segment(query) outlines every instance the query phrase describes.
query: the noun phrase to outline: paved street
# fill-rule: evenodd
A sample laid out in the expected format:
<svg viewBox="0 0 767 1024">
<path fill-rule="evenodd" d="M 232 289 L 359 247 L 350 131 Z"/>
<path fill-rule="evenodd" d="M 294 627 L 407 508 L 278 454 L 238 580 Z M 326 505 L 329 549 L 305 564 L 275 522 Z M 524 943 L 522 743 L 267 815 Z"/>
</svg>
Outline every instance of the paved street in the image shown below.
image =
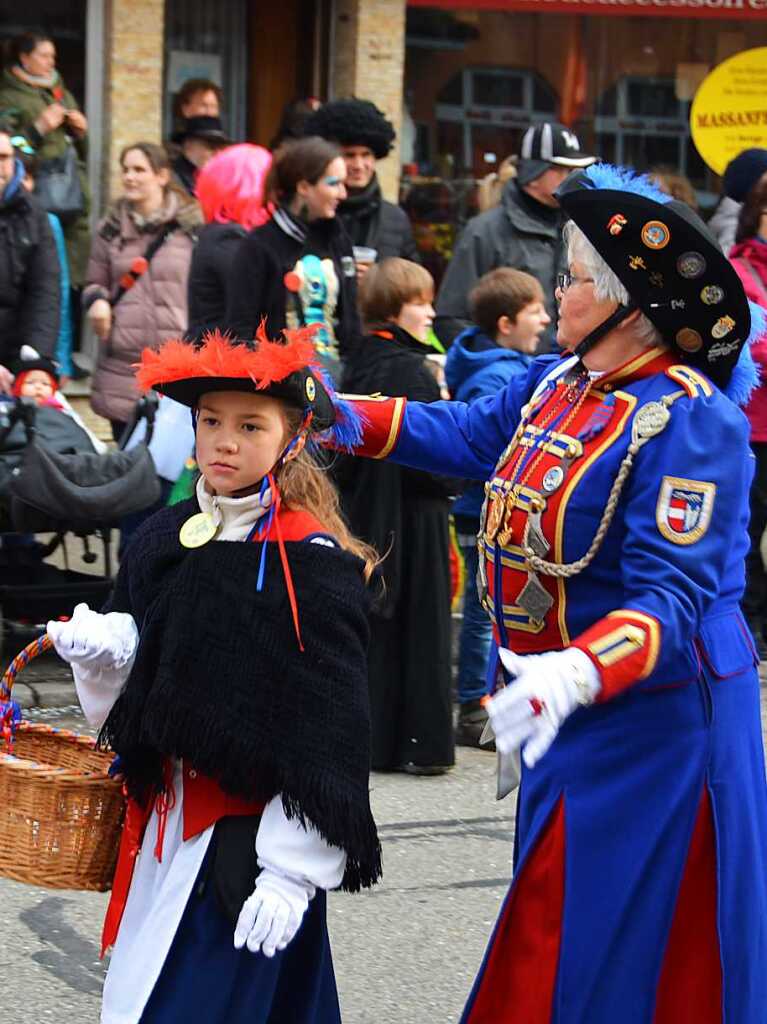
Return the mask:
<svg viewBox="0 0 767 1024">
<path fill-rule="evenodd" d="M 494 801 L 494 757 L 484 752 L 460 749 L 458 767 L 448 776 L 433 779 L 377 774 L 372 778 L 372 799 L 384 846 L 385 880 L 376 890 L 356 896 L 332 893 L 329 903 L 330 928 L 345 1024 L 446 1024 L 457 1020 L 509 878 L 514 805 L 512 797 L 499 804 Z M 0 974 L 6 981 L 6 998 L 0 999 L 0 1024 L 33 1024 L 65 1018 L 83 1024 L 97 1024 L 103 967 L 98 960 L 98 941 L 106 895 L 32 889 L 0 878 L 0 929 L 3 935 Z M 47 660 L 24 675 L 43 697 L 47 686 L 65 684 L 54 661 Z M 82 719 L 65 712 L 45 719 L 82 729 Z"/>
</svg>

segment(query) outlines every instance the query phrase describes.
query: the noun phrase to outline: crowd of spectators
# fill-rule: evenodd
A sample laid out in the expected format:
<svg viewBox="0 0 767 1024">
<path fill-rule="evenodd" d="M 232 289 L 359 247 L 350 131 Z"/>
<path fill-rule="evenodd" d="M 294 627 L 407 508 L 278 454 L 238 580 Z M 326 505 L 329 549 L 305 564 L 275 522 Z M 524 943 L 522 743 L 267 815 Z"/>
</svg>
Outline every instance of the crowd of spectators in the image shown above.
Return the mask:
<svg viewBox="0 0 767 1024">
<path fill-rule="evenodd" d="M 438 292 L 420 261 L 410 222 L 401 207 L 383 198 L 376 165 L 390 156 L 395 129 L 374 103 L 363 99 L 298 100 L 287 107 L 277 137 L 267 146 L 232 141 L 223 128 L 221 88 L 206 79 L 189 80 L 174 99 L 175 127 L 166 146 L 136 139 L 120 153 L 121 190 L 91 232 L 87 176 L 88 121 L 57 71 L 55 42 L 43 34 L 27 33 L 13 42 L 0 84 L 0 391 L 9 392 L 23 345 L 57 365 L 57 382 L 78 374 L 71 352 L 80 345 L 82 315 L 99 341 L 89 396 L 94 411 L 109 420 L 115 441 L 126 433 L 137 399 L 133 368 L 143 348 L 177 336 L 194 343 L 216 328 L 251 339 L 262 322 L 272 338 L 285 328 L 312 324 L 318 357 L 337 385 L 355 393 L 383 393 L 428 402 L 449 396 L 469 403 L 498 391 L 538 353 L 555 349 L 557 275 L 567 269 L 556 189 L 572 170 L 594 162 L 572 131 L 556 123 L 531 125 L 517 154 L 483 190 L 482 212 L 465 224 Z M 482 489 L 388 464 L 338 459 L 334 468 L 345 512 L 355 532 L 383 554 L 384 596 L 374 611 L 370 660 L 374 767 L 424 773 L 444 771 L 453 763 L 450 626 L 450 512 L 466 572 L 458 672 L 458 742 L 477 745 L 486 720 L 482 704 L 491 627 L 474 591 Z M 767 149 L 742 153 L 726 171 L 722 200 L 710 224 L 754 301 L 767 308 Z M 759 547 L 767 522 L 767 391 L 761 386 L 748 409 L 757 468 L 752 497 L 752 542 L 745 606 L 754 635 L 766 655 L 767 581 Z M 653 181 L 676 198 L 695 206 L 695 191 L 673 168 L 656 168 Z M 755 358 L 767 367 L 767 352 L 758 351 Z"/>
</svg>

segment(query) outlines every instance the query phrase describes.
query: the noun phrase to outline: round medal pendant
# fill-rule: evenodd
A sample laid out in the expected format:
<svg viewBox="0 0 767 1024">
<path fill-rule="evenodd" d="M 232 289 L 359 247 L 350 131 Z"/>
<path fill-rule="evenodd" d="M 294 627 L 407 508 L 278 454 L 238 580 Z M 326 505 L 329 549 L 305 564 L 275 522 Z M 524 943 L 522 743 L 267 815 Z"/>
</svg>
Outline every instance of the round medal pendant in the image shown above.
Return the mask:
<svg viewBox="0 0 767 1024">
<path fill-rule="evenodd" d="M 191 549 L 203 546 L 215 537 L 218 529 L 213 517 L 209 512 L 201 512 L 195 514 L 184 522 L 179 531 L 179 540 L 183 547 Z"/>
<path fill-rule="evenodd" d="M 565 475 L 564 470 L 559 466 L 553 466 L 545 474 L 542 481 L 542 487 L 545 492 L 552 493 L 560 487 L 564 479 Z"/>
</svg>

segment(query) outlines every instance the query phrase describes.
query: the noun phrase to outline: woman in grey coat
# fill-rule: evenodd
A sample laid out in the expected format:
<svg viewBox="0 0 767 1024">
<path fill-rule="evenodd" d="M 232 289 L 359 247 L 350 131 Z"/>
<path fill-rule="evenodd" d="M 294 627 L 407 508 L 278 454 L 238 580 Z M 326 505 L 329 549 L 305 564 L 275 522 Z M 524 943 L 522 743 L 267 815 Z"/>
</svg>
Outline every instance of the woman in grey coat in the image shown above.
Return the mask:
<svg viewBox="0 0 767 1024">
<path fill-rule="evenodd" d="M 125 148 L 120 157 L 124 192 L 99 224 L 92 246 L 83 301 L 88 318 L 101 343 L 93 383 L 91 402 L 94 411 L 111 421 L 115 439 L 121 434 L 138 398 L 133 367 L 145 346 L 157 347 L 169 338 L 182 336 L 187 326 L 187 284 L 193 247 L 202 219 L 198 204 L 170 182 L 169 161 L 163 148 L 141 141 Z"/>
</svg>

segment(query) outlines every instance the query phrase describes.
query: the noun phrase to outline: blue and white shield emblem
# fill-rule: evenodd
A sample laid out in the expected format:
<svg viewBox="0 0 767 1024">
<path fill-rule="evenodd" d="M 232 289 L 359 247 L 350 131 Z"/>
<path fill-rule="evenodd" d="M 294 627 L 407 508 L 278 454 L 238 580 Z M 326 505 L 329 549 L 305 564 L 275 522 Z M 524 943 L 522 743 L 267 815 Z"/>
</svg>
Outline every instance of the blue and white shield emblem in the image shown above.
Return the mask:
<svg viewBox="0 0 767 1024">
<path fill-rule="evenodd" d="M 704 536 L 710 524 L 716 490 L 716 486 L 712 483 L 680 478 L 664 476 L 662 481 L 656 508 L 656 521 L 659 531 L 667 540 L 680 545 L 688 545 L 694 543 Z"/>
</svg>

